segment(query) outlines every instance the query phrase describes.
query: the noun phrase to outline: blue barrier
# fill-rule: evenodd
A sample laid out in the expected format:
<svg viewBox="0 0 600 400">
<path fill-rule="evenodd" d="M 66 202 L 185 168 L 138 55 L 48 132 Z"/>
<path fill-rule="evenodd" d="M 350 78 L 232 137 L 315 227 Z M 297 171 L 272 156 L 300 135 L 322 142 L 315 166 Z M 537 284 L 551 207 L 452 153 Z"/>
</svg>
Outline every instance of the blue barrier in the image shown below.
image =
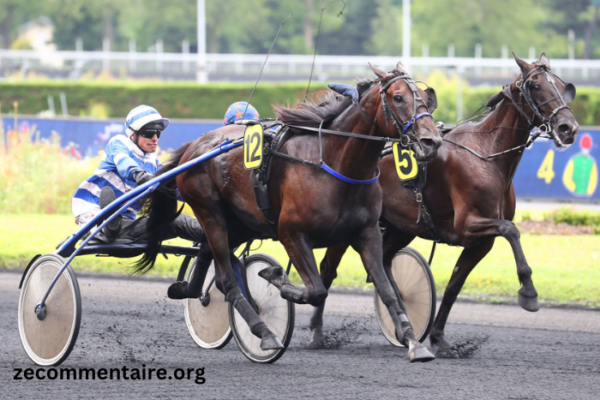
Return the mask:
<svg viewBox="0 0 600 400">
<path fill-rule="evenodd" d="M 596 201 L 600 200 L 600 190 L 598 186 L 600 151 L 600 127 L 580 129 L 576 143 L 566 150 L 557 149 L 551 140 L 538 139 L 524 154 L 513 180 L 517 196 L 532 198 L 546 198 L 570 200 L 579 199 Z M 44 119 L 33 117 L 26 117 L 18 119 L 18 130 L 39 131 L 39 138 L 50 138 L 54 130 L 60 135 L 61 147 L 77 157 L 96 157 L 105 147 L 109 139 L 118 134 L 124 134 L 125 130 L 122 120 L 117 119 L 100 121 L 79 118 L 59 119 Z M 173 120 L 167 130 L 160 139 L 160 148 L 165 150 L 178 148 L 183 144 L 197 138 L 206 132 L 221 127 L 223 122 L 213 120 L 209 121 L 197 120 L 193 121 Z M 14 129 L 14 122 L 12 118 L 3 116 L 4 132 Z"/>
<path fill-rule="evenodd" d="M 125 127 L 122 119 L 100 120 L 92 120 L 80 118 L 58 119 L 46 119 L 29 117 L 19 117 L 17 123 L 19 132 L 26 130 L 39 132 L 39 138 L 51 138 L 53 130 L 60 136 L 61 148 L 68 150 L 74 155 L 85 157 L 94 157 L 104 150 L 110 138 L 116 135 L 125 133 Z M 183 144 L 196 139 L 203 134 L 209 131 L 223 126 L 222 122 L 214 120 L 200 121 L 174 120 L 161 137 L 159 143 L 159 148 L 165 150 L 178 148 Z M 14 119 L 3 115 L 4 133 L 14 130 Z"/>
</svg>

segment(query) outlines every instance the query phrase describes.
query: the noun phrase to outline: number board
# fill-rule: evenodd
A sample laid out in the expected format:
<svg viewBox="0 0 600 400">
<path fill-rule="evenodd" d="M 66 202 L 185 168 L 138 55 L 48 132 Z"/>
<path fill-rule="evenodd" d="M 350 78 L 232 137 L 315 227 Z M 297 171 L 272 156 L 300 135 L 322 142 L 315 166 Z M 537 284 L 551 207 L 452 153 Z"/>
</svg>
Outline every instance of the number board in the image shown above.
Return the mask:
<svg viewBox="0 0 600 400">
<path fill-rule="evenodd" d="M 412 150 L 404 149 L 400 148 L 400 145 L 397 141 L 393 146 L 394 164 L 395 162 L 396 171 L 398 176 L 401 181 L 406 181 L 411 180 L 416 178 L 418 174 L 418 165 L 416 159 Z"/>
<path fill-rule="evenodd" d="M 244 143 L 243 147 L 244 155 L 244 167 L 246 170 L 250 170 L 258 168 L 261 166 L 263 159 L 263 127 L 259 124 L 247 126 L 244 133 Z"/>
</svg>

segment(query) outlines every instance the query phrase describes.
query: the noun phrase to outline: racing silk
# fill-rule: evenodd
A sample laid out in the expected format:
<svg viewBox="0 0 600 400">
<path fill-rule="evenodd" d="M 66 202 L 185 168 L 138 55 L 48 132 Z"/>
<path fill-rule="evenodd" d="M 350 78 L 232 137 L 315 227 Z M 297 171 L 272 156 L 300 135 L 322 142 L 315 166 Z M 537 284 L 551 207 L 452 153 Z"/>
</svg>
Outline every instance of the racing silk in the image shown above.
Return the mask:
<svg viewBox="0 0 600 400">
<path fill-rule="evenodd" d="M 75 193 L 72 202 L 72 211 L 75 217 L 87 213 L 100 211 L 99 200 L 100 193 L 103 187 L 108 186 L 113 189 L 117 198 L 136 187 L 135 175 L 143 170 L 152 174 L 156 172 L 160 165 L 154 153 L 145 153 L 125 135 L 118 135 L 110 139 L 100 164 L 94 174 L 82 183 Z M 138 202 L 129 207 L 123 214 L 124 218 L 133 220 L 142 207 L 142 203 Z"/>
</svg>

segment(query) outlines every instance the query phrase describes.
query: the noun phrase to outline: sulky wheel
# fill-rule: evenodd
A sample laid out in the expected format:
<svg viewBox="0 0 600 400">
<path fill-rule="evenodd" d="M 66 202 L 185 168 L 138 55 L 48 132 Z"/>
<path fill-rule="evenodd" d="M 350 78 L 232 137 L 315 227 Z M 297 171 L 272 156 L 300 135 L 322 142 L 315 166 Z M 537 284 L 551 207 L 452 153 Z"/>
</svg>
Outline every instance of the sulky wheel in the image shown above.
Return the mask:
<svg viewBox="0 0 600 400">
<path fill-rule="evenodd" d="M 422 343 L 429 333 L 434 321 L 436 306 L 436 294 L 433 276 L 427 262 L 419 252 L 412 248 L 406 247 L 398 252 L 394 257 L 391 264 L 391 270 L 394 282 L 398 290 L 397 295 L 399 294 L 406 308 L 408 318 L 412 325 L 415 336 Z M 396 346 L 403 347 L 395 335 L 395 327 L 387 308 L 383 303 L 376 291 L 374 300 L 376 316 L 382 332 L 390 343 Z"/>
<path fill-rule="evenodd" d="M 245 259 L 246 288 L 252 298 L 250 303 L 257 306 L 259 316 L 273 333 L 280 339 L 285 348 L 281 349 L 263 351 L 260 346 L 262 340 L 254 335 L 245 321 L 230 303 L 229 308 L 229 318 L 235 340 L 243 354 L 253 362 L 262 363 L 272 363 L 281 357 L 289 345 L 294 330 L 295 312 L 294 303 L 287 301 L 281 297 L 279 289 L 258 275 L 260 271 L 268 267 L 275 266 L 281 267 L 275 259 L 265 254 L 253 254 Z"/>
<path fill-rule="evenodd" d="M 228 317 L 228 306 L 225 300 L 225 296 L 218 290 L 214 281 L 215 275 L 215 267 L 213 261 L 208 270 L 203 285 L 201 298 L 190 298 L 184 300 L 184 311 L 185 319 L 189 332 L 193 339 L 200 347 L 208 349 L 221 349 L 228 343 L 232 336 L 231 330 Z M 196 266 L 196 259 L 194 259 L 188 269 L 185 280 L 190 282 Z"/>
<path fill-rule="evenodd" d="M 70 266 L 61 274 L 45 302 L 39 319 L 36 313 L 37 306 L 44 296 L 54 278 L 66 262 L 62 257 L 56 254 L 47 254 L 38 258 L 30 267 L 23 281 L 18 308 L 18 325 L 21 341 L 27 354 L 33 362 L 41 366 L 57 366 L 67 358 L 74 346 L 78 335 L 81 317 L 81 299 L 78 283 L 74 273 Z"/>
</svg>

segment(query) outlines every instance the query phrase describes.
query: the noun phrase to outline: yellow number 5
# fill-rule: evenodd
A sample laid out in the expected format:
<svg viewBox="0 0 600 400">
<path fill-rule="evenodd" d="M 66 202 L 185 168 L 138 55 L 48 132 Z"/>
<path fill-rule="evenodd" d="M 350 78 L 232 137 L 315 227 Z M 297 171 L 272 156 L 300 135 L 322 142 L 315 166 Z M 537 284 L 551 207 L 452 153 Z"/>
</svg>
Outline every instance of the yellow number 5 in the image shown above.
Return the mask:
<svg viewBox="0 0 600 400">
<path fill-rule="evenodd" d="M 547 153 L 544 159 L 541 164 L 539 169 L 537 172 L 537 178 L 544 179 L 546 184 L 550 184 L 552 180 L 555 176 L 555 172 L 553 170 L 554 152 L 551 148 Z"/>
</svg>

